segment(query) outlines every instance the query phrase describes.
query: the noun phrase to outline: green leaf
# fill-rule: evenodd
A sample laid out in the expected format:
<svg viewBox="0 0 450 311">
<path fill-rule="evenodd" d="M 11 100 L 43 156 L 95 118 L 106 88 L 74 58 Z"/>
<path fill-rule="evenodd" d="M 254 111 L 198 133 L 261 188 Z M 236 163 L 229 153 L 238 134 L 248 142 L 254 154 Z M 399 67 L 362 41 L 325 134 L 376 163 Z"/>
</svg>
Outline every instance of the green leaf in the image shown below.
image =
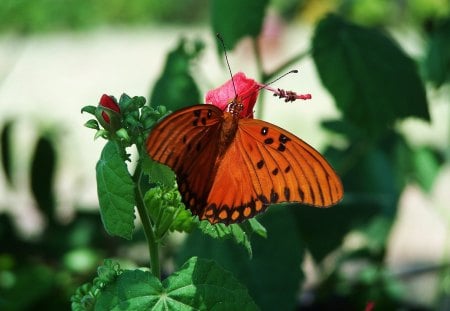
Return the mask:
<svg viewBox="0 0 450 311">
<path fill-rule="evenodd" d="M 250 218 L 247 223 L 250 225 L 252 232 L 254 232 L 260 236 L 264 238 L 267 238 L 267 231 L 265 227 L 255 218 Z"/>
<path fill-rule="evenodd" d="M 161 282 L 149 272 L 138 270 L 126 270 L 118 276 L 115 282 L 106 286 L 99 294 L 96 304 L 96 309 L 105 310 L 172 310 L 176 311 L 183 310 L 258 310 L 245 288 L 229 273 L 212 261 L 195 258 L 189 260 L 176 272 Z"/>
<path fill-rule="evenodd" d="M 213 0 L 210 2 L 211 14 L 211 22 L 214 33 L 219 33 L 223 38 L 227 49 L 232 50 L 238 41 L 244 37 L 249 36 L 255 38 L 260 34 L 265 14 L 266 7 L 268 6 L 269 2 L 268 0 L 249 0 L 245 1 L 235 0 Z M 217 42 L 218 50 L 222 52 L 222 47 L 219 42 Z"/>
<path fill-rule="evenodd" d="M 316 261 L 320 262 L 331 252 L 340 246 L 346 235 L 352 230 L 368 228 L 381 217 L 385 226 L 385 232 L 389 233 L 390 227 L 396 215 L 398 200 L 406 184 L 410 173 L 408 160 L 411 155 L 403 138 L 392 132 L 388 137 L 381 141 L 376 145 L 370 145 L 363 141 L 354 142 L 345 150 L 328 149 L 324 156 L 332 163 L 339 164 L 346 167 L 346 174 L 341 176 L 344 186 L 345 193 L 343 202 L 338 205 L 325 209 L 304 206 L 293 209 L 298 225 L 298 229 L 302 238 Z M 383 239 L 385 243 L 389 234 L 379 235 L 370 239 Z M 370 231 L 368 235 L 376 231 Z"/>
<path fill-rule="evenodd" d="M 90 106 L 85 106 L 81 109 L 81 113 L 86 112 L 90 114 L 95 115 L 95 113 L 97 108 L 96 106 L 88 105 Z"/>
<path fill-rule="evenodd" d="M 435 30 L 431 34 L 428 45 L 428 49 L 424 64 L 425 66 L 425 71 L 427 79 L 431 81 L 434 85 L 437 88 L 446 82 L 450 81 L 450 18 L 439 22 Z"/>
<path fill-rule="evenodd" d="M 378 31 L 362 27 L 349 23 L 334 15 L 327 15 L 317 26 L 313 40 L 313 57 L 322 82 L 333 96 L 339 109 L 343 112 L 344 118 L 369 134 L 380 134 L 396 121 L 411 116 L 429 120 L 429 115 L 424 85 L 421 81 L 414 63 L 391 38 Z"/>
<path fill-rule="evenodd" d="M 13 121 L 9 121 L 4 124 L 1 134 L 0 142 L 1 156 L 2 165 L 5 175 L 7 181 L 11 186 L 13 185 L 12 174 L 11 151 L 12 153 L 11 144 L 11 130 L 13 125 Z"/>
<path fill-rule="evenodd" d="M 235 224 L 227 225 L 219 223 L 212 225 L 206 220 L 200 222 L 199 228 L 203 233 L 208 235 L 213 238 L 218 239 L 231 239 L 238 244 L 243 246 L 247 251 L 249 256 L 252 257 L 252 249 L 250 241 L 245 231 L 241 228 L 239 224 Z"/>
<path fill-rule="evenodd" d="M 86 127 L 92 129 L 99 130 L 100 128 L 97 120 L 95 119 L 91 119 L 87 121 L 84 125 Z"/>
<path fill-rule="evenodd" d="M 54 220 L 54 215 L 55 203 L 53 190 L 56 164 L 56 152 L 53 143 L 48 137 L 42 136 L 38 140 L 34 153 L 31 169 L 31 190 L 39 208 L 51 222 Z"/>
<path fill-rule="evenodd" d="M 298 236 L 295 222 L 291 213 L 281 206 L 273 206 L 258 219 L 267 229 L 268 235 L 267 239 L 255 235 L 252 241 L 253 257 L 250 261 L 247 253 L 230 240 L 217 240 L 210 238 L 205 238 L 204 234 L 197 230 L 190 234 L 177 257 L 178 265 L 194 254 L 199 256 L 213 259 L 235 275 L 247 286 L 250 294 L 262 310 L 295 310 L 299 285 L 303 277 L 300 267 L 303 257 L 303 245 Z"/>
<path fill-rule="evenodd" d="M 193 216 L 190 211 L 183 208 L 180 208 L 176 216 L 171 225 L 170 230 L 171 231 L 185 232 L 189 233 L 193 231 L 198 225 L 198 220 L 196 220 Z"/>
<path fill-rule="evenodd" d="M 152 107 L 162 106 L 163 105 L 169 110 L 174 111 L 192 105 L 201 103 L 200 94 L 195 82 L 190 73 L 190 64 L 192 59 L 197 58 L 203 46 L 197 42 L 189 44 L 185 39 L 180 39 L 178 46 L 172 51 L 168 55 L 165 66 L 161 75 L 154 86 L 150 98 L 150 103 Z"/>
<path fill-rule="evenodd" d="M 173 171 L 169 167 L 165 165 L 152 160 L 149 156 L 146 155 L 142 157 L 142 167 L 143 171 L 149 178 L 151 182 L 155 182 L 165 187 L 170 188 L 174 187 L 175 181 L 175 175 Z"/>
<path fill-rule="evenodd" d="M 110 141 L 104 147 L 96 167 L 97 189 L 99 200 L 101 217 L 106 230 L 110 235 L 124 237 L 122 238 L 131 239 L 134 227 L 134 208 L 135 204 L 134 189 L 134 184 L 125 164 L 120 155 L 118 147 L 114 142 Z"/>
<path fill-rule="evenodd" d="M 174 231 L 174 230 L 181 231 L 187 230 L 188 231 L 192 230 L 196 225 L 196 223 L 193 219 L 192 215 L 188 212 L 188 216 L 185 212 L 184 204 L 181 201 L 181 197 L 176 187 L 174 185 L 168 189 L 160 187 L 154 187 L 148 190 L 145 195 L 144 200 L 155 229 L 155 235 L 158 240 L 161 240 L 169 230 Z"/>
</svg>

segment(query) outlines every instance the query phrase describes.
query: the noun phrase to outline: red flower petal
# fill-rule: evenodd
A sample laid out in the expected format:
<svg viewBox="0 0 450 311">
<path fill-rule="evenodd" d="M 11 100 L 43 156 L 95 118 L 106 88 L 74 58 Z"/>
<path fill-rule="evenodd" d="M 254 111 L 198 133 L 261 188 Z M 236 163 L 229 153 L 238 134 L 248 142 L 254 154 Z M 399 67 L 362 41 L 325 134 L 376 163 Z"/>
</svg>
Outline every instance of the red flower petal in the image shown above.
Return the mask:
<svg viewBox="0 0 450 311">
<path fill-rule="evenodd" d="M 113 98 L 105 94 L 103 94 L 100 100 L 99 105 L 99 106 L 107 108 L 112 110 L 118 113 L 120 113 L 120 108 Z M 102 116 L 105 121 L 105 122 L 110 123 L 110 119 L 108 115 L 104 110 L 102 113 Z"/>
<path fill-rule="evenodd" d="M 237 97 L 238 101 L 242 103 L 244 107 L 240 114 L 240 118 L 253 118 L 253 109 L 256 102 L 260 86 L 255 80 L 247 78 L 243 72 L 239 72 L 232 76 L 236 87 Z M 231 79 L 221 86 L 208 92 L 205 101 L 208 104 L 212 104 L 224 111 L 227 110 L 229 104 L 235 99 L 236 95 Z"/>
<path fill-rule="evenodd" d="M 118 113 L 120 113 L 120 109 L 118 105 L 114 100 L 113 98 L 105 94 L 103 94 L 100 100 L 100 101 L 99 105 L 106 108 L 110 109 L 117 112 Z"/>
</svg>

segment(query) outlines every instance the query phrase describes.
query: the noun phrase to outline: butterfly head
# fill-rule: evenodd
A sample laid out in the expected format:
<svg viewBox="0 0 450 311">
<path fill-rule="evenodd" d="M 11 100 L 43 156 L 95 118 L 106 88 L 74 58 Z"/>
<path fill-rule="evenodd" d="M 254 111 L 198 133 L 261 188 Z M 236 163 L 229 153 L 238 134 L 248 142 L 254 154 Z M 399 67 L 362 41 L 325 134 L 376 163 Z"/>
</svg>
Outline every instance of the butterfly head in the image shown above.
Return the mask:
<svg viewBox="0 0 450 311">
<path fill-rule="evenodd" d="M 240 98 L 236 96 L 233 100 L 229 102 L 227 109 L 228 112 L 233 115 L 234 118 L 250 117 L 245 115 L 241 116 L 241 112 L 243 111 L 245 107 Z"/>
</svg>

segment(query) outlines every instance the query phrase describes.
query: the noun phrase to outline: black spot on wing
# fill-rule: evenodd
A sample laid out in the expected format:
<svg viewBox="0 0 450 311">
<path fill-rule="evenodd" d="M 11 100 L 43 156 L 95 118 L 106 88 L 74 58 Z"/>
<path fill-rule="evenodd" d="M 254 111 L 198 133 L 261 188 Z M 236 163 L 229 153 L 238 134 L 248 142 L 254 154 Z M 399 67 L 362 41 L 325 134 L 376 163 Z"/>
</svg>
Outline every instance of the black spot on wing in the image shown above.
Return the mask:
<svg viewBox="0 0 450 311">
<path fill-rule="evenodd" d="M 264 160 L 260 160 L 256 165 L 258 169 L 261 169 L 264 165 Z"/>
<path fill-rule="evenodd" d="M 287 187 L 285 187 L 284 190 L 284 194 L 286 201 L 289 201 L 290 199 L 290 189 Z"/>
</svg>

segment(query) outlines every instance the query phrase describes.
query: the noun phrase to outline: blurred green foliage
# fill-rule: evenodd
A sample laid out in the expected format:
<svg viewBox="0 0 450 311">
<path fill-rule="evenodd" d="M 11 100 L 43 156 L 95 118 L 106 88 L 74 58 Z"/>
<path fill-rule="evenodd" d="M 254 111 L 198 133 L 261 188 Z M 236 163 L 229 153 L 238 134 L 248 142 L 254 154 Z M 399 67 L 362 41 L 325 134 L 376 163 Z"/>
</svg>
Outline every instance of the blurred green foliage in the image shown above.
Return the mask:
<svg viewBox="0 0 450 311">
<path fill-rule="evenodd" d="M 106 24 L 114 26 L 146 24 L 151 23 L 169 23 L 173 24 L 198 22 L 205 19 L 207 10 L 207 0 L 188 0 L 184 1 L 170 0 L 163 1 L 153 0 L 135 0 L 131 1 L 123 0 L 35 0 L 31 1 L 25 0 L 1 0 L 0 5 L 0 32 L 10 31 L 24 34 L 40 32 L 87 29 Z"/>
</svg>

